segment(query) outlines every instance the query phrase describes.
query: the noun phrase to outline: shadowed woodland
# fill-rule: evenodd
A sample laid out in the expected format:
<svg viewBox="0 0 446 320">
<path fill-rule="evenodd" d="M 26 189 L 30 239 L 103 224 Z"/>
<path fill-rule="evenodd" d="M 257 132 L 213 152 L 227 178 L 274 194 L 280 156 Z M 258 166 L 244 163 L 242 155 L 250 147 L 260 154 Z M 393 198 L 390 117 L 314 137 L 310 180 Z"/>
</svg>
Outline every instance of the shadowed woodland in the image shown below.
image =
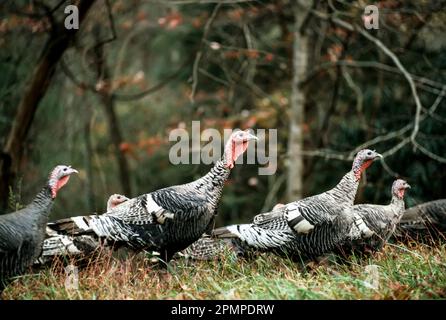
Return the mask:
<svg viewBox="0 0 446 320">
<path fill-rule="evenodd" d="M 384 156 L 382 161 L 370 168 L 358 191 L 356 202 L 388 203 L 392 181 L 398 176 L 413 185 L 406 198 L 406 207 L 445 197 L 446 148 L 446 1 L 383 1 L 376 2 L 380 10 L 378 30 L 366 30 L 363 25 L 365 1 L 264 1 L 234 0 L 212 1 L 189 0 L 75 1 L 79 9 L 79 30 L 64 29 L 65 9 L 69 1 L 3 1 L 0 5 L 0 194 L 3 211 L 8 211 L 28 202 L 44 182 L 47 172 L 57 164 L 69 164 L 79 170 L 79 177 L 60 195 L 49 219 L 104 211 L 109 194 L 121 193 L 131 197 L 164 187 L 191 181 L 210 170 L 206 165 L 172 165 L 169 161 L 169 131 L 175 128 L 190 128 L 192 120 L 201 120 L 201 128 L 278 129 L 278 170 L 274 176 L 258 176 L 257 165 L 240 165 L 235 167 L 225 188 L 216 224 L 245 221 L 279 202 L 286 202 L 329 189 L 350 169 L 353 156 L 361 148 L 375 149 Z"/>
</svg>

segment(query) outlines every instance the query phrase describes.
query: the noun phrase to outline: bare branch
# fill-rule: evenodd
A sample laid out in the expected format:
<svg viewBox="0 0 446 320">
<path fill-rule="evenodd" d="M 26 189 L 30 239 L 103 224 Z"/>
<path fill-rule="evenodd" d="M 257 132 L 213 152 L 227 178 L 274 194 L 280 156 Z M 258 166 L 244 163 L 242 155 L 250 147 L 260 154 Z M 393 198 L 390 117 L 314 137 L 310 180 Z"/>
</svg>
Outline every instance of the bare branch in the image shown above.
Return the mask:
<svg viewBox="0 0 446 320">
<path fill-rule="evenodd" d="M 191 59 L 189 58 L 173 73 L 165 78 L 155 85 L 141 92 L 133 94 L 122 94 L 114 93 L 110 95 L 116 100 L 125 101 L 138 100 L 161 89 L 167 85 L 171 81 L 178 77 L 181 73 L 184 68 L 190 63 Z M 74 74 L 69 68 L 63 59 L 60 64 L 62 70 L 67 77 L 77 86 L 82 89 L 87 89 L 91 91 L 96 93 L 98 92 L 95 86 L 91 84 L 88 84 L 77 79 Z"/>
<path fill-rule="evenodd" d="M 409 138 L 415 148 L 420 145 L 416 142 L 416 136 L 419 131 L 420 120 L 421 114 L 423 107 L 419 98 L 416 87 L 415 83 L 411 75 L 402 64 L 396 55 L 385 45 L 378 39 L 366 31 L 359 27 L 337 18 L 315 10 L 313 10 L 313 13 L 320 18 L 325 19 L 329 19 L 338 25 L 348 30 L 352 31 L 356 31 L 366 38 L 372 42 L 388 56 L 389 56 L 406 79 L 409 84 L 416 106 L 415 118 L 413 122 L 413 127 L 412 132 Z M 426 155 L 430 154 L 425 152 Z M 406 142 L 406 139 L 402 140 Z M 427 151 L 426 149 L 423 150 Z"/>
<path fill-rule="evenodd" d="M 99 42 L 95 45 L 95 50 L 98 46 L 102 46 L 105 44 L 113 41 L 117 38 L 115 26 L 111 8 L 109 1 L 110 0 L 105 0 L 105 4 L 106 4 L 108 18 L 110 25 L 110 27 L 112 34 L 111 38 L 106 39 Z"/>
<path fill-rule="evenodd" d="M 269 210 L 271 210 L 272 206 L 274 203 L 274 199 L 275 199 L 280 188 L 283 184 L 285 182 L 285 178 L 286 178 L 284 174 L 281 174 L 275 181 L 270 189 L 265 199 L 264 203 L 262 207 L 261 212 L 265 212 Z"/>
<path fill-rule="evenodd" d="M 348 86 L 352 89 L 356 96 L 356 110 L 358 114 L 358 118 L 360 119 L 361 123 L 361 125 L 365 128 L 367 128 L 366 121 L 364 116 L 362 112 L 363 110 L 363 105 L 364 97 L 361 88 L 356 84 L 351 76 L 345 67 L 341 67 L 342 74 L 347 83 Z"/>
<path fill-rule="evenodd" d="M 77 79 L 73 72 L 71 71 L 63 58 L 62 58 L 60 62 L 60 66 L 63 73 L 78 87 L 82 89 L 87 89 L 91 91 L 96 92 L 96 88 L 95 87 L 93 84 L 88 84 Z"/>
<path fill-rule="evenodd" d="M 325 69 L 335 67 L 339 65 L 348 67 L 369 68 L 376 68 L 388 72 L 399 74 L 401 74 L 399 69 L 379 62 L 373 61 L 357 61 L 341 60 L 336 61 L 323 63 L 317 66 L 312 70 L 309 73 L 308 77 L 302 81 L 300 85 L 303 86 L 311 80 L 320 72 Z M 425 84 L 435 88 L 441 89 L 445 84 L 438 82 L 432 80 L 427 78 L 411 74 L 411 76 L 413 79 L 421 84 Z M 439 92 L 433 92 L 437 94 Z M 418 86 L 422 87 L 421 85 Z"/>
<path fill-rule="evenodd" d="M 190 59 L 187 59 L 176 71 L 162 80 L 157 84 L 141 92 L 134 94 L 118 94 L 114 93 L 112 94 L 113 98 L 114 98 L 121 101 L 127 101 L 136 100 L 140 99 L 161 89 L 164 87 L 171 81 L 178 77 L 181 73 L 184 67 L 188 65 L 190 63 Z"/>
<path fill-rule="evenodd" d="M 202 74 L 218 83 L 219 83 L 227 87 L 231 86 L 230 85 L 227 81 L 217 77 L 216 76 L 211 74 L 204 69 L 200 68 L 199 71 Z"/>
<path fill-rule="evenodd" d="M 389 132 L 389 133 L 379 136 L 376 137 L 360 145 L 356 148 L 350 152 L 349 157 L 353 157 L 357 152 L 363 149 L 368 148 L 378 143 L 390 140 L 401 136 L 412 128 L 412 124 L 409 124 L 398 130 Z"/>
<path fill-rule="evenodd" d="M 389 56 L 404 76 L 408 82 L 416 105 L 416 110 L 413 130 L 410 139 L 414 143 L 417 134 L 419 130 L 419 126 L 421 111 L 423 107 L 419 98 L 415 84 L 410 74 L 402 64 L 396 55 L 386 46 L 378 39 L 373 36 L 367 32 L 359 28 L 355 28 L 359 33 L 377 45 L 385 54 Z M 334 22 L 342 25 L 345 22 L 340 20 L 336 22 L 336 18 Z"/>
<path fill-rule="evenodd" d="M 383 153 L 382 154 L 384 158 L 390 156 L 394 154 L 409 143 L 411 141 L 409 137 L 406 137 L 399 143 L 390 149 L 386 151 Z"/>
<path fill-rule="evenodd" d="M 413 126 L 413 123 L 411 123 L 398 130 L 390 132 L 384 135 L 378 136 L 362 144 L 356 148 L 350 153 L 349 157 L 353 157 L 356 153 L 362 149 L 367 148 L 378 143 L 393 139 L 402 136 L 407 132 L 411 130 Z M 441 102 L 446 91 L 446 86 L 444 86 L 442 90 L 432 105 L 427 111 L 428 112 L 420 116 L 420 122 L 424 121 L 428 115 L 432 116 Z M 395 149 L 398 150 L 400 149 Z"/>
<path fill-rule="evenodd" d="M 401 177 L 401 174 L 398 173 L 391 169 L 388 165 L 385 160 L 385 158 L 381 158 L 380 161 L 380 162 L 384 169 L 385 171 L 386 169 L 387 173 L 395 178 Z"/>
<path fill-rule="evenodd" d="M 217 15 L 218 11 L 221 6 L 221 3 L 218 3 L 214 8 L 213 12 L 208 20 L 205 25 L 203 34 L 200 46 L 200 48 L 196 55 L 193 67 L 193 71 L 192 76 L 193 80 L 192 85 L 192 90 L 190 96 L 191 103 L 192 102 L 194 102 L 194 98 L 196 91 L 196 90 L 198 83 L 198 70 L 199 64 L 203 54 L 203 50 L 205 43 L 205 41 L 207 37 L 210 30 L 210 28 Z"/>
<path fill-rule="evenodd" d="M 304 156 L 311 157 L 320 157 L 326 159 L 334 159 L 344 161 L 352 161 L 353 157 L 350 158 L 349 155 L 335 151 L 330 150 L 326 149 L 320 149 L 316 150 L 303 150 L 301 154 Z"/>
<path fill-rule="evenodd" d="M 411 142 L 415 144 L 415 145 L 422 153 L 431 158 L 441 163 L 445 163 L 446 165 L 446 158 L 439 156 L 426 149 L 426 148 L 421 145 L 420 145 L 416 140 Z"/>
</svg>

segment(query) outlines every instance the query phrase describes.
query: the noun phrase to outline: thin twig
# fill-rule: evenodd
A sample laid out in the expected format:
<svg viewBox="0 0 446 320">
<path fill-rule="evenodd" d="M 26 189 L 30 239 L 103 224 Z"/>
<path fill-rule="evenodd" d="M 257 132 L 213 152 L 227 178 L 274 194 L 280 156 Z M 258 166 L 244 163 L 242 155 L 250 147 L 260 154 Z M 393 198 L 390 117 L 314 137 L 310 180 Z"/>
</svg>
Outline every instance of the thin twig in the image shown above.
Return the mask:
<svg viewBox="0 0 446 320">
<path fill-rule="evenodd" d="M 395 64 L 404 76 L 408 82 L 416 105 L 416 110 L 413 129 L 410 138 L 413 143 L 415 143 L 415 139 L 417 134 L 419 130 L 419 126 L 421 111 L 423 107 L 417 92 L 416 86 L 411 75 L 402 64 L 396 55 L 386 46 L 378 39 L 373 36 L 367 32 L 359 28 L 356 28 L 358 32 L 368 39 L 374 43 L 387 55 L 392 59 Z M 333 21 L 336 23 L 344 23 L 340 19 L 339 22 Z"/>
<path fill-rule="evenodd" d="M 190 63 L 190 59 L 187 59 L 175 72 L 165 78 L 155 85 L 141 92 L 133 94 L 121 94 L 113 93 L 112 96 L 114 99 L 122 101 L 127 101 L 138 100 L 163 88 L 171 81 L 178 77 L 181 73 L 185 66 L 186 66 Z M 97 91 L 96 87 L 92 84 L 88 84 L 77 79 L 73 73 L 69 68 L 63 59 L 60 64 L 62 70 L 67 77 L 77 86 L 82 89 L 87 89 L 91 91 L 96 93 Z"/>
<path fill-rule="evenodd" d="M 285 175 L 281 174 L 276 180 L 267 195 L 264 202 L 261 212 L 265 212 L 271 210 L 271 206 L 273 202 L 273 201 L 277 194 L 280 188 L 285 181 Z"/>
<path fill-rule="evenodd" d="M 401 175 L 393 170 L 389 167 L 385 160 L 385 158 L 381 158 L 380 161 L 382 166 L 387 172 L 387 173 L 395 178 L 401 177 Z"/>
<path fill-rule="evenodd" d="M 415 145 L 422 153 L 431 158 L 441 163 L 445 163 L 446 165 L 446 158 L 439 156 L 426 149 L 425 147 L 421 145 L 415 140 L 411 142 L 415 144 Z"/>
<path fill-rule="evenodd" d="M 416 136 L 419 131 L 421 118 L 421 114 L 423 107 L 419 98 L 414 80 L 411 75 L 402 64 L 396 55 L 378 39 L 373 36 L 359 27 L 351 24 L 347 22 L 314 10 L 313 13 L 317 16 L 324 19 L 329 19 L 344 28 L 351 31 L 356 31 L 372 42 L 388 56 L 389 56 L 406 79 L 409 84 L 416 106 L 415 118 L 413 122 L 413 128 L 410 137 L 405 139 L 396 146 L 387 152 L 388 154 L 392 154 L 401 148 L 409 142 L 413 145 L 414 149 L 419 148 L 422 153 L 439 162 L 446 163 L 446 159 L 431 152 L 419 144 L 416 140 Z"/>
<path fill-rule="evenodd" d="M 107 43 L 111 42 L 117 39 L 117 37 L 112 10 L 110 5 L 109 0 L 105 0 L 105 2 L 107 10 L 108 19 L 110 24 L 110 28 L 112 33 L 112 37 L 99 42 L 94 46 L 95 49 L 100 46 L 102 46 Z"/>
<path fill-rule="evenodd" d="M 71 71 L 63 58 L 62 58 L 60 62 L 60 66 L 63 73 L 78 87 L 82 89 L 87 89 L 91 91 L 96 92 L 96 89 L 94 85 L 83 82 L 77 79 L 73 72 Z"/>
<path fill-rule="evenodd" d="M 348 67 L 369 68 L 376 68 L 388 72 L 399 74 L 401 74 L 398 68 L 393 67 L 379 62 L 373 61 L 359 61 L 341 60 L 331 62 L 326 62 L 319 65 L 314 68 L 309 72 L 307 77 L 301 81 L 300 85 L 303 86 L 316 76 L 320 72 L 326 69 L 335 67 L 339 65 Z M 441 89 L 445 84 L 438 82 L 432 80 L 427 78 L 411 74 L 411 77 L 417 82 L 428 85 L 432 87 Z"/>
<path fill-rule="evenodd" d="M 216 76 L 211 74 L 204 69 L 203 68 L 199 68 L 200 75 L 201 74 L 202 74 L 218 83 L 219 83 L 227 87 L 231 86 L 230 85 L 227 81 Z"/>
<path fill-rule="evenodd" d="M 413 123 L 410 123 L 398 130 L 390 132 L 384 135 L 378 136 L 360 145 L 350 152 L 349 157 L 353 157 L 356 153 L 362 149 L 367 148 L 378 143 L 393 139 L 401 136 L 405 133 L 411 130 Z M 444 86 L 442 90 L 432 105 L 428 110 L 427 113 L 423 114 L 420 118 L 420 122 L 424 121 L 428 115 L 431 116 L 433 115 L 443 98 L 446 91 L 446 86 Z"/>
<path fill-rule="evenodd" d="M 121 101 L 127 101 L 136 100 L 140 99 L 161 89 L 164 87 L 171 81 L 178 77 L 186 66 L 190 63 L 190 59 L 187 59 L 175 72 L 165 78 L 157 84 L 141 92 L 134 94 L 119 94 L 113 93 L 113 97 Z"/>
<path fill-rule="evenodd" d="M 193 66 L 192 81 L 193 79 L 192 86 L 192 90 L 190 96 L 191 103 L 192 102 L 194 102 L 194 98 L 196 91 L 198 83 L 198 70 L 199 64 L 203 54 L 203 50 L 205 43 L 205 41 L 207 37 L 210 30 L 210 28 L 217 15 L 218 11 L 221 6 L 221 3 L 218 3 L 214 8 L 214 9 L 210 17 L 206 23 L 204 29 L 199 51 L 197 52 Z"/>
</svg>

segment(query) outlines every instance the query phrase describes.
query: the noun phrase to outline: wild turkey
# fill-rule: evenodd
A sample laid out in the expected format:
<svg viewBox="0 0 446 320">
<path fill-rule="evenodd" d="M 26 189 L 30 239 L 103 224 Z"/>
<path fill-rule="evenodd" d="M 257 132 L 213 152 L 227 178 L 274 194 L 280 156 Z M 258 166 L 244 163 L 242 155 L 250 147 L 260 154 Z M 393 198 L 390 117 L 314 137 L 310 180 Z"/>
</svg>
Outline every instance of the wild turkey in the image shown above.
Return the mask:
<svg viewBox="0 0 446 320">
<path fill-rule="evenodd" d="M 69 236 L 77 235 L 90 234 L 94 231 L 88 226 L 92 218 L 97 215 L 90 215 L 88 216 L 80 216 L 65 218 L 50 222 L 47 225 L 47 237 L 56 235 L 71 235 Z M 109 197 L 107 204 L 107 212 L 112 210 L 119 205 L 129 200 L 129 198 L 119 194 L 114 194 Z"/>
<path fill-rule="evenodd" d="M 53 201 L 56 197 L 59 190 L 68 182 L 70 175 L 78 172 L 69 166 L 59 165 L 52 170 L 47 183 L 30 204 L 24 208 L 18 211 L 2 215 L 0 215 L 0 292 L 7 284 L 10 278 L 24 273 L 41 253 L 43 243 L 45 236 L 45 229 L 49 214 L 52 207 Z"/>
<path fill-rule="evenodd" d="M 110 196 L 107 202 L 107 209 L 106 207 L 107 212 L 110 211 L 117 206 L 131 199 L 123 195 L 119 194 L 114 194 Z"/>
<path fill-rule="evenodd" d="M 216 239 L 206 234 L 199 239 L 193 243 L 185 249 L 176 253 L 174 257 L 175 259 L 179 258 L 183 258 L 197 260 L 206 260 L 204 261 L 213 260 L 219 258 L 226 251 L 231 254 L 238 255 L 236 254 L 245 255 L 248 248 L 240 249 L 238 245 L 243 245 L 243 243 L 237 239 Z"/>
<path fill-rule="evenodd" d="M 426 240 L 431 241 L 440 238 L 444 238 L 444 234 L 446 234 L 446 199 L 441 199 L 432 201 L 420 204 L 406 210 L 400 222 L 397 226 L 397 230 L 393 237 L 399 240 L 415 239 L 420 240 Z"/>
<path fill-rule="evenodd" d="M 373 252 L 381 250 L 395 230 L 396 226 L 399 222 L 405 211 L 404 195 L 406 189 L 410 188 L 410 185 L 404 180 L 398 179 L 393 182 L 391 191 L 392 195 L 390 204 L 386 205 L 360 204 L 348 209 L 354 213 L 353 215 L 359 215 L 363 220 L 369 229 L 370 229 L 375 233 L 370 237 L 365 239 L 358 234 L 351 234 L 349 240 L 340 246 L 339 251 L 347 255 L 353 251 L 359 253 Z"/>
<path fill-rule="evenodd" d="M 348 172 L 334 188 L 324 193 L 293 202 L 283 206 L 279 206 L 272 212 L 256 215 L 252 224 L 234 225 L 213 230 L 213 236 L 219 238 L 231 238 L 236 247 L 248 247 L 261 250 L 280 252 L 286 251 L 287 254 L 296 255 L 307 258 L 314 258 L 332 249 L 350 235 L 351 229 L 354 223 L 365 237 L 369 237 L 372 233 L 366 226 L 360 217 L 354 216 L 344 209 L 352 207 L 361 175 L 372 162 L 382 156 L 374 151 L 365 149 L 358 152 L 353 162 L 352 170 Z M 203 246 L 196 245 L 197 249 Z M 196 255 L 202 255 L 198 251 Z M 215 244 L 215 248 L 220 247 Z"/>
<path fill-rule="evenodd" d="M 99 242 L 91 229 L 88 225 L 92 217 L 92 216 L 81 216 L 77 217 L 74 217 L 56 220 L 47 224 L 46 231 L 46 237 L 43 243 L 42 253 L 35 263 L 37 265 L 42 265 L 52 261 L 57 256 L 66 256 L 64 255 L 76 256 L 80 255 L 87 256 L 99 247 Z M 107 211 L 109 211 L 128 200 L 130 199 L 120 194 L 114 194 L 107 200 Z"/>
<path fill-rule="evenodd" d="M 217 161 L 209 173 L 197 180 L 187 184 L 174 186 L 162 189 L 131 199 L 102 215 L 94 216 L 88 221 L 88 225 L 97 237 L 106 239 L 109 243 L 113 242 L 115 246 L 123 245 L 137 251 L 143 250 L 160 252 L 162 261 L 168 262 L 175 253 L 185 248 L 198 239 L 212 224 L 224 185 L 237 159 L 247 150 L 249 141 L 258 139 L 247 131 L 234 131 L 225 146 L 223 157 Z"/>
<path fill-rule="evenodd" d="M 354 216 L 344 209 L 352 207 L 361 175 L 371 164 L 375 160 L 382 156 L 371 149 L 359 151 L 353 162 L 352 170 L 345 175 L 335 188 L 321 194 L 293 202 L 285 205 L 281 204 L 276 205 L 271 212 L 260 214 L 254 217 L 252 224 L 235 225 L 216 229 L 212 232 L 214 242 L 207 239 L 201 239 L 186 250 L 185 255 L 192 258 L 201 259 L 210 259 L 222 252 L 223 248 L 236 248 L 237 254 L 251 253 L 253 249 L 269 251 L 274 251 L 282 255 L 285 250 L 286 254 L 308 258 L 314 258 L 330 250 L 352 234 L 353 225 L 361 236 L 370 237 L 372 234 L 360 217 Z M 225 238 L 225 242 L 220 241 Z"/>
<path fill-rule="evenodd" d="M 185 248 L 201 237 L 208 228 L 212 224 L 225 182 L 238 157 L 247 150 L 249 141 L 258 139 L 247 131 L 236 131 L 230 137 L 225 147 L 223 156 L 206 175 L 191 183 L 166 188 L 142 195 L 126 202 L 106 214 L 93 218 L 90 224 L 95 233 L 99 236 L 118 243 L 122 242 L 135 250 L 147 250 L 160 252 L 162 261 L 168 262 L 175 253 Z"/>
</svg>

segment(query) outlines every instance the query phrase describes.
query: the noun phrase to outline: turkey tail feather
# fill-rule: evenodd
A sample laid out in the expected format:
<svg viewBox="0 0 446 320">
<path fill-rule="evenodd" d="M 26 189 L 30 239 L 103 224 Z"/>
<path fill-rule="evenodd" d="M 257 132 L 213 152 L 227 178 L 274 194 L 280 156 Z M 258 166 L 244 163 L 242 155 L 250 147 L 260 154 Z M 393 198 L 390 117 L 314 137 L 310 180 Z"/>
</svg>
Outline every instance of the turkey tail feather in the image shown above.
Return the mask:
<svg viewBox="0 0 446 320">
<path fill-rule="evenodd" d="M 212 235 L 213 237 L 222 238 L 238 238 L 240 234 L 238 233 L 240 232 L 233 232 L 238 229 L 237 228 L 238 226 L 236 225 L 232 225 L 234 226 L 223 227 L 215 229 L 212 231 Z"/>
</svg>

